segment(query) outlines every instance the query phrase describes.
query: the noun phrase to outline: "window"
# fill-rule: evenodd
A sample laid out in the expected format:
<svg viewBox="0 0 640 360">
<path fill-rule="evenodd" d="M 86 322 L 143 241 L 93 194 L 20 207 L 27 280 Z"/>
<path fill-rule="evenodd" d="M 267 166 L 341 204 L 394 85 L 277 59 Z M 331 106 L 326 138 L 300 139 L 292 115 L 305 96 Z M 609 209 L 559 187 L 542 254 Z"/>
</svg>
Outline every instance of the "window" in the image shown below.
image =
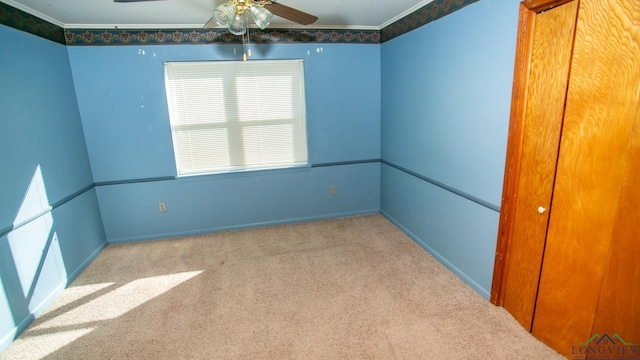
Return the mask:
<svg viewBox="0 0 640 360">
<path fill-rule="evenodd" d="M 280 60 L 243 62 L 229 61 L 193 62 L 165 62 L 165 80 L 174 150 L 178 176 L 258 169 L 282 168 L 307 164 L 307 151 L 303 65 L 302 60 Z"/>
</svg>

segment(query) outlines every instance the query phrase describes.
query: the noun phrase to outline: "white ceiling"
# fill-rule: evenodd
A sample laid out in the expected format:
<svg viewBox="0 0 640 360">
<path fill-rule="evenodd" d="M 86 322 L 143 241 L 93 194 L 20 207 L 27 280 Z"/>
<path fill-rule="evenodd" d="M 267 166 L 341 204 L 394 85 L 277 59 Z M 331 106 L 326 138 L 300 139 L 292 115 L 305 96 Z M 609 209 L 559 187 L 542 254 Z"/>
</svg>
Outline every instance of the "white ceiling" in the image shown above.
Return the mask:
<svg viewBox="0 0 640 360">
<path fill-rule="evenodd" d="M 199 28 L 210 19 L 215 8 L 227 0 L 170 0 L 148 1 L 133 3 L 115 3 L 111 0 L 0 0 L 7 4 L 64 28 L 80 28 L 84 29 L 116 27 L 130 29 Z M 320 18 L 316 23 L 306 26 L 298 25 L 279 17 L 275 16 L 270 27 L 275 28 L 351 29 L 378 30 L 429 3 L 434 0 L 387 0 L 383 1 L 365 0 L 278 0 L 282 4 L 311 14 Z"/>
</svg>

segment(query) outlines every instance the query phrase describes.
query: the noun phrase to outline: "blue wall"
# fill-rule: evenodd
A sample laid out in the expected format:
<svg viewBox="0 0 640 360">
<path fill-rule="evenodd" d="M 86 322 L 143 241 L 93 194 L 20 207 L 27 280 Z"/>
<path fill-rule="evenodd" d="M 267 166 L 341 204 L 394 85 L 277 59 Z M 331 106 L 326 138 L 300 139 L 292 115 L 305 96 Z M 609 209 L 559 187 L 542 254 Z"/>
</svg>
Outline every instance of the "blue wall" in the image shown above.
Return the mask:
<svg viewBox="0 0 640 360">
<path fill-rule="evenodd" d="M 311 167 L 305 169 L 204 176 L 191 179 L 173 179 L 176 175 L 164 84 L 164 61 L 240 60 L 242 52 L 242 45 L 213 44 L 208 45 L 124 46 L 73 47 L 68 49 L 91 164 L 108 241 L 112 243 L 279 223 L 376 212 L 379 208 L 380 163 L 367 161 L 380 159 L 380 49 L 379 45 L 341 44 L 285 44 L 251 45 L 254 59 L 304 58 L 309 156 Z M 157 207 L 160 201 L 166 202 L 168 211 L 160 214 Z M 329 185 L 337 185 L 337 195 L 329 196 Z"/>
<path fill-rule="evenodd" d="M 106 243 L 78 108 L 66 46 L 0 25 L 0 42 L 2 49 L 0 60 L 0 108 L 2 112 L 0 124 L 0 275 L 2 282 L 0 289 L 0 350 L 9 344 L 16 334 L 25 328 L 36 315 L 80 272 Z"/>
<path fill-rule="evenodd" d="M 382 134 L 381 211 L 481 294 L 488 298 L 491 285 L 504 167 L 514 61 L 519 0 L 482 0 L 443 18 L 381 45 L 382 103 L 381 118 Z"/>
<path fill-rule="evenodd" d="M 489 297 L 499 213 L 515 48 L 518 0 L 484 0 L 381 45 L 341 44 L 273 44 L 252 46 L 255 59 L 302 58 L 305 62 L 309 155 L 311 166 L 302 169 L 265 171 L 176 179 L 164 86 L 163 61 L 240 60 L 242 45 L 191 45 L 66 47 L 1 25 L 0 38 L 4 53 L 0 58 L 0 167 L 0 349 L 4 348 L 98 253 L 107 241 L 113 243 L 382 211 L 389 218 L 484 296 Z M 158 201 L 167 202 L 167 213 L 158 212 Z M 329 185 L 337 185 L 337 195 L 329 195 Z"/>
</svg>

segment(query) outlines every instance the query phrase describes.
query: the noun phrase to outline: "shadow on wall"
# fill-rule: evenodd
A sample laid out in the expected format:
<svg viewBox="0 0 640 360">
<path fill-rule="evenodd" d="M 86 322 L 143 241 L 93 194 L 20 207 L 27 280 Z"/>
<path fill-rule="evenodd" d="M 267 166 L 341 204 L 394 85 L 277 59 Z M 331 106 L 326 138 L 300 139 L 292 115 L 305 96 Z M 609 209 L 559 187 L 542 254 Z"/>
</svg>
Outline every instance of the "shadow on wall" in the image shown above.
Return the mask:
<svg viewBox="0 0 640 360">
<path fill-rule="evenodd" d="M 0 268 L 2 275 L 2 286 L 12 319 L 3 319 L 3 321 L 11 320 L 15 330 L 6 336 L 13 337 L 18 333 L 40 313 L 66 285 L 67 274 L 58 239 L 54 227 L 54 221 L 41 169 L 38 165 L 32 177 L 29 185 L 13 223 L 11 231 L 7 235 L 8 241 L 0 243 L 0 254 L 6 264 Z M 1 339 L 0 344 L 11 341 L 11 339 Z"/>
<path fill-rule="evenodd" d="M 14 220 L 11 229 L 0 243 L 0 286 L 4 292 L 0 296 L 0 318 L 2 325 L 13 329 L 0 342 L 0 353 L 5 350 L 13 354 L 28 355 L 34 358 L 44 358 L 100 328 L 101 324 L 120 317 L 143 304 L 201 273 L 203 271 L 189 271 L 173 274 L 165 274 L 127 281 L 104 281 L 96 283 L 82 284 L 68 288 L 63 297 L 54 302 L 65 289 L 69 280 L 63 255 L 56 230 L 52 207 L 49 201 L 41 168 L 37 166 Z M 25 328 L 42 314 L 33 327 Z M 23 331 L 20 339 L 14 340 Z M 2 349 L 11 343 L 9 349 Z M 36 340 L 36 347 L 31 340 Z"/>
</svg>

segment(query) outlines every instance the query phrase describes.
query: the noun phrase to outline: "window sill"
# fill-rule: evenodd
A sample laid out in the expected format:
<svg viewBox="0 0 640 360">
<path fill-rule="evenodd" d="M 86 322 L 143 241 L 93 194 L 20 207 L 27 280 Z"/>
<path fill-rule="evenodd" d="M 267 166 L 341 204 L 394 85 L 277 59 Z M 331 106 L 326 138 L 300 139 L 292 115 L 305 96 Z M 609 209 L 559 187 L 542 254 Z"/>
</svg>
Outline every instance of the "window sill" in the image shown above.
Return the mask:
<svg viewBox="0 0 640 360">
<path fill-rule="evenodd" d="M 233 170 L 207 173 L 199 174 L 176 176 L 176 180 L 180 182 L 209 181 L 210 180 L 232 178 L 262 176 L 277 175 L 289 173 L 306 172 L 310 171 L 311 167 L 311 164 L 307 163 L 308 164 L 273 168 L 262 168 L 238 170 Z"/>
</svg>

